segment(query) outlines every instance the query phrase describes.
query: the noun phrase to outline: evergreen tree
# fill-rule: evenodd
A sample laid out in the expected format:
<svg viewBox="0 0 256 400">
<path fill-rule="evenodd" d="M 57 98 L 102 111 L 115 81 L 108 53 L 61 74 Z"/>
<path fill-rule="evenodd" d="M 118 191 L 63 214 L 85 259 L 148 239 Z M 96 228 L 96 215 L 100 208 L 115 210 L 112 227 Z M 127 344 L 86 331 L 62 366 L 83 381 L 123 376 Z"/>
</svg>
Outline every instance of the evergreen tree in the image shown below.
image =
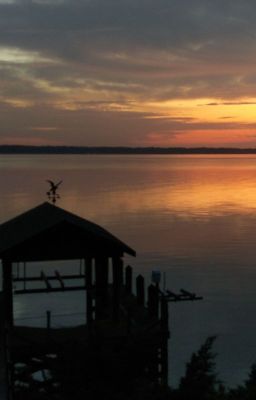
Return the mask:
<svg viewBox="0 0 256 400">
<path fill-rule="evenodd" d="M 245 382 L 244 385 L 240 385 L 236 388 L 235 389 L 231 389 L 229 393 L 229 400 L 255 400 L 256 398 L 256 364 L 252 364 L 250 372 L 248 378 Z"/>
<path fill-rule="evenodd" d="M 207 338 L 205 342 L 197 352 L 192 354 L 190 361 L 187 363 L 185 376 L 181 378 L 178 392 L 180 400 L 188 400 L 192 399 L 201 400 L 207 400 L 214 399 L 218 398 L 218 387 L 219 383 L 215 371 L 215 362 L 214 360 L 216 356 L 212 351 L 212 346 L 216 338 L 215 335 Z"/>
</svg>

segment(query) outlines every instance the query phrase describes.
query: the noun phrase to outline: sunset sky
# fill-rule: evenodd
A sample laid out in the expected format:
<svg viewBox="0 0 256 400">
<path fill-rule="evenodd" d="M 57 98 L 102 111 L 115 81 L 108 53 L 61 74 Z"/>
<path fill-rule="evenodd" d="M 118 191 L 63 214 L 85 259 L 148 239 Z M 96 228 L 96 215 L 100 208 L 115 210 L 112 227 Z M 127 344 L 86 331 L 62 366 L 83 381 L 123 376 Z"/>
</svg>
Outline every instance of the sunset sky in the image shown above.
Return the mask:
<svg viewBox="0 0 256 400">
<path fill-rule="evenodd" d="M 256 1 L 250 0 L 0 0 L 0 144 L 73 145 L 98 146 L 201 146 L 256 147 Z"/>
</svg>

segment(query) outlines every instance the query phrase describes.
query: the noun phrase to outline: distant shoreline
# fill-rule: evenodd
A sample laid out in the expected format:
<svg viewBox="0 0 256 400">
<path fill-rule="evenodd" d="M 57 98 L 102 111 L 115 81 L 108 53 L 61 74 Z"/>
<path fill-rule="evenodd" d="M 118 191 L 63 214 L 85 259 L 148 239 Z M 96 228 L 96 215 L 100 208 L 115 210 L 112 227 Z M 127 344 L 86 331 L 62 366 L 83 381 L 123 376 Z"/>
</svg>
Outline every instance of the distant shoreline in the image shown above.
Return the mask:
<svg viewBox="0 0 256 400">
<path fill-rule="evenodd" d="M 103 154 L 136 155 L 147 155 L 154 154 L 159 155 L 178 154 L 182 155 L 183 154 L 256 154 L 256 148 L 225 148 L 217 147 L 219 148 L 199 147 L 195 148 L 177 147 L 124 147 L 116 146 L 118 147 L 111 146 L 107 147 L 101 146 L 96 147 L 72 146 L 34 146 L 12 145 L 0 145 L 0 154 L 89 154 Z"/>
</svg>

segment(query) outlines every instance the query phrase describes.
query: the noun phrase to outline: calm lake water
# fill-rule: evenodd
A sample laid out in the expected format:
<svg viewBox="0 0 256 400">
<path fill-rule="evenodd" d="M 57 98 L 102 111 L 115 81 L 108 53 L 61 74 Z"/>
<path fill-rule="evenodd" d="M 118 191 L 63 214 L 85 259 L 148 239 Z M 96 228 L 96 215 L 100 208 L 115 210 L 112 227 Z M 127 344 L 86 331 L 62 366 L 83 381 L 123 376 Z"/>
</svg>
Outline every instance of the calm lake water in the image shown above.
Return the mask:
<svg viewBox="0 0 256 400">
<path fill-rule="evenodd" d="M 126 258 L 126 262 L 131 264 L 137 274 L 141 273 L 150 281 L 151 271 L 157 269 L 166 274 L 167 287 L 174 292 L 183 288 L 203 296 L 204 301 L 169 304 L 171 337 L 169 349 L 170 367 L 170 382 L 175 385 L 185 369 L 185 365 L 193 351 L 197 350 L 209 335 L 217 335 L 214 349 L 218 354 L 216 359 L 219 378 L 230 386 L 234 386 L 245 379 L 252 363 L 256 361 L 256 156 L 110 156 L 56 156 L 50 155 L 30 156 L 0 156 L 0 223 L 45 201 L 48 187 L 45 179 L 64 180 L 60 190 L 61 196 L 59 206 L 102 225 L 137 251 L 137 258 Z M 55 326 L 81 322 L 85 307 L 83 294 L 68 294 L 62 295 L 46 295 L 42 298 L 48 301 L 47 309 L 52 310 Z M 36 295 L 15 296 L 16 323 L 34 325 L 45 324 L 45 309 Z M 75 310 L 76 316 L 68 317 Z M 79 269 L 79 263 L 75 262 L 75 268 Z"/>
</svg>

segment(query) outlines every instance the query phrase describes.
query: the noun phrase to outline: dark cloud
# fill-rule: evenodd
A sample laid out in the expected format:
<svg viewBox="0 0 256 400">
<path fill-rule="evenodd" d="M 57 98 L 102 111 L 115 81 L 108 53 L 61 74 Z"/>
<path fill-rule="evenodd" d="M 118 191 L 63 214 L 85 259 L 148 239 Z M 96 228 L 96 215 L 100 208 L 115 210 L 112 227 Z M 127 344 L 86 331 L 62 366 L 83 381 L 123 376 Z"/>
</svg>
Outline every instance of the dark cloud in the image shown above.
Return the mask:
<svg viewBox="0 0 256 400">
<path fill-rule="evenodd" d="M 231 102 L 213 102 L 202 105 L 203 104 L 197 105 L 200 106 L 214 106 L 225 105 L 230 106 L 230 105 L 234 106 L 247 105 L 256 105 L 256 102 L 243 101 L 237 102 L 239 101 L 233 101 Z"/>
<path fill-rule="evenodd" d="M 66 59 L 86 61 L 88 57 L 87 51 L 101 53 L 104 46 L 105 50 L 129 52 L 142 49 L 151 51 L 155 48 L 175 51 L 180 57 L 189 57 L 195 54 L 205 60 L 213 55 L 218 58 L 226 55 L 236 57 L 246 52 L 249 48 L 254 47 L 255 29 L 254 18 L 256 6 L 253 2 L 230 1 L 180 0 L 140 1 L 131 0 L 123 1 L 91 1 L 41 2 L 25 1 L 21 0 L 15 4 L 0 5 L 0 21 L 1 43 L 33 49 L 38 49 L 58 55 Z M 237 46 L 242 43 L 245 38 L 246 42 L 237 55 Z"/>
<path fill-rule="evenodd" d="M 73 140 L 83 142 L 85 130 L 89 142 L 93 140 L 92 134 L 100 144 L 100 129 L 109 124 L 118 143 L 124 136 L 129 143 L 141 132 L 142 137 L 152 130 L 163 129 L 163 125 L 172 132 L 181 129 L 191 129 L 192 122 L 167 119 L 155 120 L 142 112 L 132 114 L 131 102 L 157 101 L 207 98 L 216 99 L 208 106 L 255 104 L 243 98 L 255 97 L 256 85 L 256 74 L 254 68 L 256 60 L 256 3 L 251 0 L 107 0 L 27 0 L 7 1 L 1 0 L 0 5 L 0 98 L 6 115 L 10 114 L 2 127 L 2 136 L 21 130 L 23 136 L 27 126 L 44 127 L 38 109 L 48 110 L 45 116 L 48 127 L 59 126 L 49 134 L 49 140 L 60 140 L 70 134 L 72 123 L 77 133 Z M 21 125 L 15 130 L 14 114 L 20 122 L 21 112 L 32 120 L 30 124 Z M 63 111 L 70 99 L 72 112 Z M 118 114 L 118 108 L 127 113 Z M 106 135 L 102 134 L 102 144 L 105 139 Z M 108 133 L 110 145 L 112 134 Z M 67 114 L 71 122 L 67 122 Z"/>
</svg>

